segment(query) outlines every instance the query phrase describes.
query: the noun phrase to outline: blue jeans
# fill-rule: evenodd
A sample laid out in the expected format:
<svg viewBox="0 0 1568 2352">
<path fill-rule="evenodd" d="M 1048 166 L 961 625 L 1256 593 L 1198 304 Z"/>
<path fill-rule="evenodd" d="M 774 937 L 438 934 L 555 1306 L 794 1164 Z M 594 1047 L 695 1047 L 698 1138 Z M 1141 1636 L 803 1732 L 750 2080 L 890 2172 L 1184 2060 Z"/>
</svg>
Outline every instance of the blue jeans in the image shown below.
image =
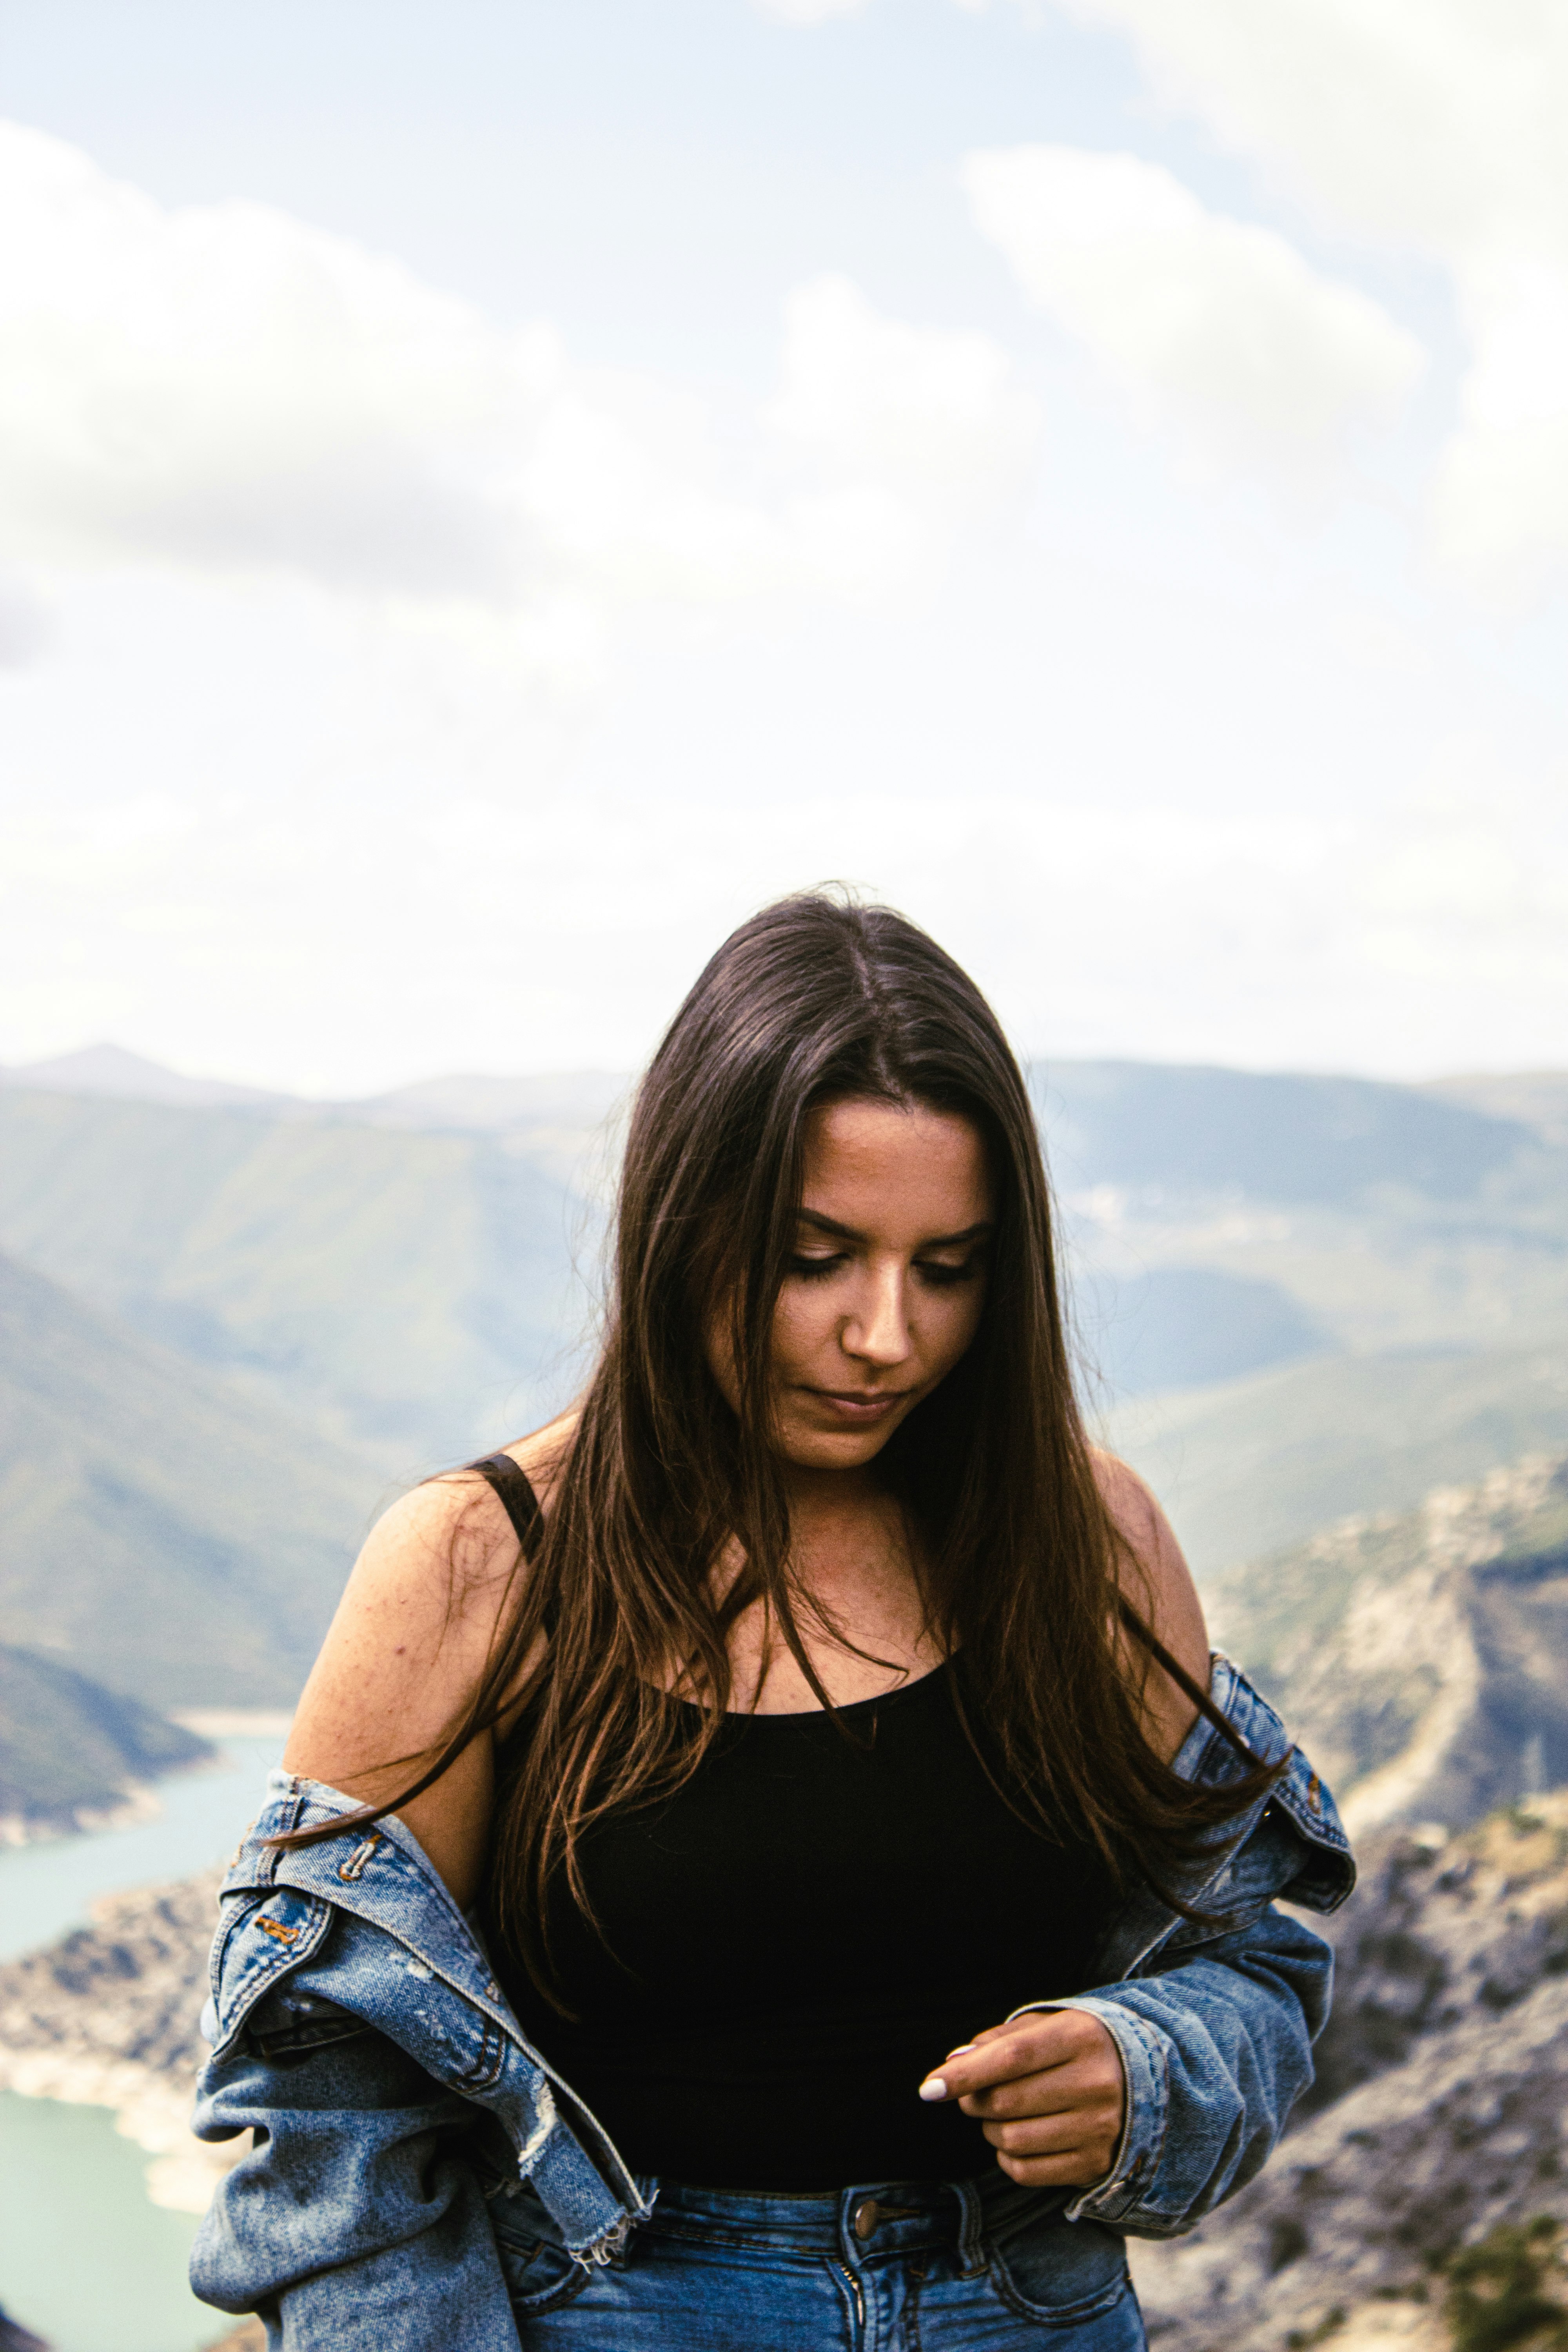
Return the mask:
<svg viewBox="0 0 1568 2352">
<path fill-rule="evenodd" d="M 568 2256 L 538 2199 L 498 2179 L 488 2201 L 523 2352 L 1142 2352 L 1146 2340 L 1120 2235 L 1099 2223 L 1064 2220 L 1060 2195 L 1018 2189 L 998 2171 L 979 2180 L 945 2185 L 871 2184 L 818 2196 L 770 2196 L 660 2183 L 652 2217 L 637 2227 L 622 2254 L 589 2270 Z"/>
</svg>

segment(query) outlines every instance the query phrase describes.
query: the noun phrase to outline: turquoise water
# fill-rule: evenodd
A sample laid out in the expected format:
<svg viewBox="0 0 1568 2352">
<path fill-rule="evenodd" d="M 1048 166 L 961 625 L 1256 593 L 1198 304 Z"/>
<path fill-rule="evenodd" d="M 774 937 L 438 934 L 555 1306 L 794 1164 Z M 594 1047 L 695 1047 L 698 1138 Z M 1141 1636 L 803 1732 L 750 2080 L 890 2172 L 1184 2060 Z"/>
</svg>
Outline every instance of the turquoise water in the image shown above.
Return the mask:
<svg viewBox="0 0 1568 2352">
<path fill-rule="evenodd" d="M 233 2324 L 191 2297 L 184 2274 L 196 2219 L 153 2207 L 145 2195 L 146 2154 L 117 2134 L 110 2110 L 0 2094 L 0 2306 L 45 2338 L 55 2352 L 191 2352 L 221 2339 Z M 132 1827 L 0 1852 L 0 1958 L 36 1948 L 84 1923 L 98 1895 L 188 1874 L 227 1855 L 258 1809 L 263 1779 L 281 1748 L 279 1739 L 247 1738 L 222 1741 L 223 1769 L 173 1777 L 160 1785 L 162 1816 Z"/>
<path fill-rule="evenodd" d="M 144 2195 L 145 2154 L 116 2133 L 110 2111 L 0 2092 L 0 2301 L 10 2317 L 32 2328 L 57 2352 L 194 2352 L 220 2339 L 234 2323 L 195 2300 L 184 2282 L 195 2218 L 154 2208 Z"/>
<path fill-rule="evenodd" d="M 173 1776 L 157 1784 L 163 1809 L 158 1818 L 132 1826 L 0 1851 L 0 1961 L 48 1942 L 88 1919 L 90 1905 L 100 1895 L 185 1875 L 227 1856 L 259 1808 L 265 1774 L 280 1757 L 281 1740 L 247 1737 L 218 1742 L 222 1767 Z"/>
</svg>

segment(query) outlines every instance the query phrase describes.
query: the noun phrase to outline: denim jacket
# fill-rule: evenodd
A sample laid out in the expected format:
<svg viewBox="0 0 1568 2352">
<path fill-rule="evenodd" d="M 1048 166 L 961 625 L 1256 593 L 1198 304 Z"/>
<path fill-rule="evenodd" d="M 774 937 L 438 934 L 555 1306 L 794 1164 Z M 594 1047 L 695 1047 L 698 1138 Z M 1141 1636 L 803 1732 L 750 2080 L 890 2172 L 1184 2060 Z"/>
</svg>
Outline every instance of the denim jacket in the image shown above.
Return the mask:
<svg viewBox="0 0 1568 2352">
<path fill-rule="evenodd" d="M 318 2352 L 363 2339 L 417 2352 L 516 2352 L 517 2331 L 472 2154 L 476 2129 L 505 2144 L 567 2251 L 585 2264 L 609 2260 L 651 2210 L 652 2184 L 633 2178 L 596 2119 L 521 2032 L 477 1933 L 396 1818 L 300 1849 L 268 1847 L 264 1839 L 348 1811 L 351 1801 L 322 1784 L 279 1772 L 222 1887 L 195 2130 L 211 2141 L 254 2130 L 254 2147 L 226 2177 L 196 2239 L 191 2273 L 196 2294 L 226 2312 L 260 2311 L 272 2346 Z M 1226 1659 L 1214 1658 L 1210 1696 L 1258 1757 L 1290 1760 L 1273 1788 L 1215 1826 L 1171 1890 L 1205 1916 L 1193 1921 L 1142 1886 L 1116 1909 L 1096 1954 L 1093 1991 L 1018 2008 L 1080 2008 L 1101 2019 L 1116 2042 L 1127 2082 L 1126 2121 L 1109 2176 L 1068 2201 L 1065 2212 L 1154 2238 L 1178 2234 L 1258 2171 L 1311 2074 L 1310 2047 L 1328 2015 L 1332 1958 L 1322 1939 L 1271 1906 L 1276 1895 L 1321 1914 L 1336 1908 L 1354 1885 L 1354 1864 L 1331 1798 L 1273 1712 Z M 1247 1769 L 1214 1726 L 1200 1716 L 1174 1762 L 1194 1784 L 1226 1786 Z"/>
</svg>

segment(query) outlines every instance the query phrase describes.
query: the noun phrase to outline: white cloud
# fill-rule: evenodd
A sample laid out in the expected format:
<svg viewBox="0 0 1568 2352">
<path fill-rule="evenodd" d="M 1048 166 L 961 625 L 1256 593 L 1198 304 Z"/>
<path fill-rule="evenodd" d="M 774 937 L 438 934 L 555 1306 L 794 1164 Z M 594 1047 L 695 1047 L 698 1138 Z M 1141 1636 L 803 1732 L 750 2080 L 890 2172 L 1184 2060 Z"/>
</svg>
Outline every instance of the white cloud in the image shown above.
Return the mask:
<svg viewBox="0 0 1568 2352">
<path fill-rule="evenodd" d="M 1419 812 L 1385 843 L 1367 844 L 1372 853 L 1359 867 L 1353 898 L 1362 917 L 1359 944 L 1369 963 L 1421 982 L 1561 999 L 1568 985 L 1568 864 L 1542 845 L 1538 828 L 1500 823 L 1494 813 L 1445 815 Z"/>
<path fill-rule="evenodd" d="M 1474 354 L 1460 391 L 1458 420 L 1442 457 L 1435 484 L 1432 514 L 1434 547 L 1441 562 L 1478 581 L 1514 595 L 1542 586 L 1568 554 L 1568 259 L 1504 246 L 1468 254 L 1457 268 L 1461 315 Z"/>
<path fill-rule="evenodd" d="M 243 204 L 171 210 L 105 175 L 78 151 L 30 129 L 0 125 L 0 512 L 15 555 L 58 564 L 158 562 L 206 572 L 289 572 L 327 586 L 437 608 L 531 612 L 548 635 L 560 600 L 582 596 L 721 599 L 781 589 L 857 597 L 896 587 L 941 551 L 959 506 L 991 490 L 1028 438 L 1032 421 L 996 345 L 883 320 L 842 279 L 803 289 L 787 306 L 784 383 L 739 488 L 727 481 L 709 421 L 646 383 L 582 371 L 547 323 L 509 332 L 394 262 L 270 208 Z"/>
<path fill-rule="evenodd" d="M 988 336 L 922 330 L 877 313 L 849 279 L 830 274 L 795 289 L 786 303 L 783 384 L 763 413 L 766 423 L 792 441 L 831 457 L 847 471 L 886 482 L 917 486 L 935 496 L 980 496 L 1014 479 L 1032 448 L 1038 422 L 1034 404 L 1017 383 L 1005 352 Z"/>
<path fill-rule="evenodd" d="M 24 584 L 0 577 L 0 669 L 24 667 L 41 654 L 48 641 L 50 631 L 47 612 L 37 595 Z"/>
<path fill-rule="evenodd" d="M 1131 155 L 1032 145 L 971 155 L 963 174 L 977 226 L 1002 249 L 1028 296 L 1087 347 L 1146 421 L 1172 423 L 1211 461 L 1321 468 L 1352 421 L 1393 417 L 1423 366 L 1421 346 L 1363 292 L 1321 276 L 1277 233 L 1211 213 L 1166 170 Z"/>
<path fill-rule="evenodd" d="M 1453 435 L 1436 481 L 1433 522 L 1438 556 L 1479 582 L 1515 591 L 1535 587 L 1568 553 L 1568 14 L 1556 0 L 1058 0 L 1073 15 L 1128 30 L 1168 99 L 1194 109 L 1233 146 L 1262 160 L 1342 221 L 1376 239 L 1437 258 L 1449 271 L 1471 357 Z"/>
<path fill-rule="evenodd" d="M 101 173 L 79 152 L 37 132 L 9 125 L 0 131 L 0 205 L 8 225 L 0 270 L 0 503 L 16 543 L 53 556 L 171 558 L 201 566 L 287 566 L 339 584 L 496 597 L 514 586 L 515 550 L 489 474 L 500 446 L 527 428 L 560 381 L 562 355 L 547 334 L 499 338 L 467 307 L 420 285 L 405 268 L 258 205 L 168 210 Z"/>
<path fill-rule="evenodd" d="M 752 0 L 757 13 L 779 22 L 803 27 L 811 27 L 837 17 L 861 13 L 869 4 L 869 0 Z"/>
<path fill-rule="evenodd" d="M 1058 0 L 1071 15 L 1130 31 L 1167 97 L 1197 108 L 1234 146 L 1265 155 L 1363 226 L 1443 250 L 1510 215 L 1543 221 L 1568 188 L 1561 126 L 1568 87 L 1568 20 L 1555 0 Z"/>
</svg>

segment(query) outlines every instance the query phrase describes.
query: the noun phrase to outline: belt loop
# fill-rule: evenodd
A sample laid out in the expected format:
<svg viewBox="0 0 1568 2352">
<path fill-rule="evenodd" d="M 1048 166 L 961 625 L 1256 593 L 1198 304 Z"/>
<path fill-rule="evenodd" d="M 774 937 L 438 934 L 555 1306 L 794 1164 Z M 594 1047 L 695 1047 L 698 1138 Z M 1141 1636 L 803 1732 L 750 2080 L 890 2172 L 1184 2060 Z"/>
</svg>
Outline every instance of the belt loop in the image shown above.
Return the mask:
<svg viewBox="0 0 1568 2352">
<path fill-rule="evenodd" d="M 966 2278 L 976 2276 L 986 2268 L 982 2203 L 976 2185 L 969 2180 L 952 2183 L 960 2203 L 961 2216 L 958 2249 L 960 2273 Z"/>
</svg>

